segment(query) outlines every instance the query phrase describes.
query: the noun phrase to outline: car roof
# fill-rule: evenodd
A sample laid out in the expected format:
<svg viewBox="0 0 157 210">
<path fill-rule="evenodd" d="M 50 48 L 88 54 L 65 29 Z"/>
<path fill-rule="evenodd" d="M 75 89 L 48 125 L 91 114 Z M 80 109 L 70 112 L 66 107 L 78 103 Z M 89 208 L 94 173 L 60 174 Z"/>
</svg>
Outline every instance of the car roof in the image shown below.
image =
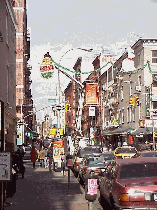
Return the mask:
<svg viewBox="0 0 157 210">
<path fill-rule="evenodd" d="M 121 148 L 119 149 L 124 148 L 135 148 L 136 150 L 136 147 L 130 146 L 121 146 L 123 147 L 118 147 L 114 150 Z"/>
<path fill-rule="evenodd" d="M 146 150 L 145 151 L 141 151 L 141 153 L 157 153 L 157 151 L 156 150 L 152 151 Z"/>
<path fill-rule="evenodd" d="M 156 162 L 157 164 L 157 157 L 150 157 L 146 158 L 140 157 L 136 157 L 138 158 L 134 158 L 120 159 L 113 160 L 115 161 L 120 165 L 127 164 L 142 163 Z"/>
<path fill-rule="evenodd" d="M 107 152 L 101 154 L 105 155 L 110 154 L 114 154 L 114 151 L 105 151 Z"/>
</svg>

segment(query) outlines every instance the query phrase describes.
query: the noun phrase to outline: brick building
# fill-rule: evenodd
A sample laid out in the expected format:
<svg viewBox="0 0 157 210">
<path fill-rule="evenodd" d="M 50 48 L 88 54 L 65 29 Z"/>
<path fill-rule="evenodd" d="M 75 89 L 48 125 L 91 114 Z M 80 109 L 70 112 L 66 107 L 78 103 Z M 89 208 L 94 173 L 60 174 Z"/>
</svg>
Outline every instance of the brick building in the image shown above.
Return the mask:
<svg viewBox="0 0 157 210">
<path fill-rule="evenodd" d="M 26 143 L 25 135 L 24 134 L 26 131 L 31 132 L 32 130 L 32 122 L 33 116 L 29 113 L 33 111 L 33 103 L 30 86 L 32 81 L 30 80 L 31 68 L 27 63 L 30 57 L 30 35 L 27 29 L 27 15 L 26 0 L 15 0 L 14 2 L 13 0 L 14 7 L 14 11 L 18 24 L 17 23 L 16 34 L 16 114 L 20 121 L 24 121 L 24 125 L 20 126 L 19 128 L 19 132 L 21 132 L 21 139 L 18 139 L 18 144 L 24 143 L 25 142 Z M 22 117 L 21 115 L 22 112 Z"/>
<path fill-rule="evenodd" d="M 8 0 L 4 0 L 0 1 L 0 23 L 1 27 L 0 32 L 0 116 L 1 121 L 0 126 L 0 150 L 3 151 L 7 151 L 11 152 L 15 150 L 16 142 L 16 124 L 17 120 L 16 115 L 16 53 L 15 55 L 16 47 L 16 26 L 17 22 L 14 13 L 12 5 L 12 2 Z"/>
</svg>

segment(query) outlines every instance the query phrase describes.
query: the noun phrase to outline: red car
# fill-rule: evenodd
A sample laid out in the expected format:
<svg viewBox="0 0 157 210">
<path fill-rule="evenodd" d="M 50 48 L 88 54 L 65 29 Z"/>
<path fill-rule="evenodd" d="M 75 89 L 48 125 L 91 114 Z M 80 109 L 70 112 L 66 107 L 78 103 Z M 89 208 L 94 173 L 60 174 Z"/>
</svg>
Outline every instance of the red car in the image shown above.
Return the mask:
<svg viewBox="0 0 157 210">
<path fill-rule="evenodd" d="M 117 159 L 112 161 L 108 166 L 103 176 L 102 175 L 99 179 L 100 199 L 103 203 L 103 199 L 107 200 L 113 209 L 126 210 L 132 209 L 133 210 L 157 210 L 157 158 L 145 158 L 137 157 L 139 158 L 121 159 Z"/>
</svg>

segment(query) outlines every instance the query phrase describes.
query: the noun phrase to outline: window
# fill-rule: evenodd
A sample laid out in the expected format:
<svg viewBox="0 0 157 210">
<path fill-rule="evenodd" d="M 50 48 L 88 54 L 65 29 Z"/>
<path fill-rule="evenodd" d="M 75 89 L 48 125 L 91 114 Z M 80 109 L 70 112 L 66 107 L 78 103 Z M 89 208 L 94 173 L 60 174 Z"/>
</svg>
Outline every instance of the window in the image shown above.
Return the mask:
<svg viewBox="0 0 157 210">
<path fill-rule="evenodd" d="M 157 50 L 153 50 L 152 53 L 152 63 L 157 63 Z"/>
<path fill-rule="evenodd" d="M 141 79 L 141 75 L 139 75 L 138 78 L 138 84 L 141 85 L 142 83 Z"/>
<path fill-rule="evenodd" d="M 121 94 L 121 100 L 125 99 L 124 98 L 123 93 L 123 86 L 121 86 L 121 92 L 120 90 Z"/>
<path fill-rule="evenodd" d="M 122 124 L 124 124 L 124 109 L 122 112 Z"/>
</svg>

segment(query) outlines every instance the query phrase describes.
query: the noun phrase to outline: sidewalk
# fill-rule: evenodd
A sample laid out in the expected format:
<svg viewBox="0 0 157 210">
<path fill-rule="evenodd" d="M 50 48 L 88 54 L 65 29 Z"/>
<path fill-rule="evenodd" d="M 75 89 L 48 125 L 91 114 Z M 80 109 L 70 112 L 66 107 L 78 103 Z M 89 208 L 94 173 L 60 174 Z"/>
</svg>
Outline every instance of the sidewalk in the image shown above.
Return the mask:
<svg viewBox="0 0 157 210">
<path fill-rule="evenodd" d="M 4 210 L 32 210 L 36 209 L 41 210 L 39 209 L 50 210 L 88 210 L 88 202 L 89 201 L 85 200 L 84 189 L 81 187 L 76 178 L 70 170 L 70 184 L 68 190 L 68 172 L 66 170 L 64 178 L 61 172 L 49 172 L 49 170 L 44 168 L 36 167 L 34 170 L 31 163 L 25 163 L 26 170 L 24 179 L 18 178 L 17 183 L 17 192 L 12 198 L 8 198 L 5 202 L 10 202 L 13 204 L 8 207 L 4 207 Z M 98 207 L 93 207 L 94 210 L 96 209 L 100 210 L 104 208 Z"/>
</svg>

